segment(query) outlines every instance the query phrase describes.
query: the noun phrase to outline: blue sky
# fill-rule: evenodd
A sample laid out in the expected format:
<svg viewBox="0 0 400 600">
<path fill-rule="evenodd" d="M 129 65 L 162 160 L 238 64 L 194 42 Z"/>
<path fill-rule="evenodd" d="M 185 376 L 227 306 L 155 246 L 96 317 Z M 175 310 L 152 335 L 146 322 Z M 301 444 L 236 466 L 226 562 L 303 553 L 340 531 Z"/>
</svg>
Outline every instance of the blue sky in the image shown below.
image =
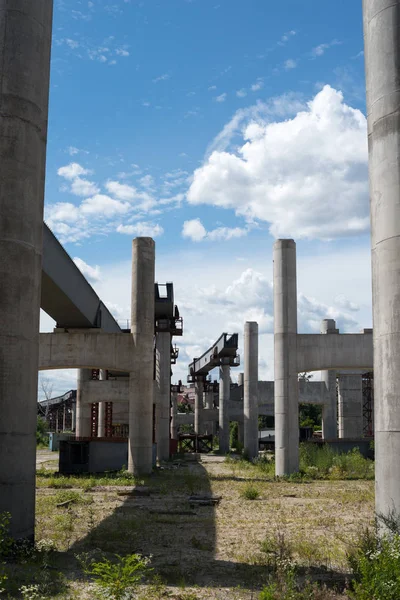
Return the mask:
<svg viewBox="0 0 400 600">
<path fill-rule="evenodd" d="M 272 248 L 275 237 L 292 237 L 297 240 L 299 261 L 299 330 L 317 331 L 320 317 L 335 316 L 345 332 L 371 326 L 366 131 L 361 3 L 347 0 L 282 0 L 278 3 L 265 0 L 90 0 L 55 0 L 46 189 L 46 220 L 117 317 L 128 318 L 131 239 L 137 235 L 154 235 L 157 246 L 157 276 L 160 281 L 173 280 L 185 325 L 180 363 L 174 376 L 184 377 L 188 362 L 224 330 L 232 327 L 242 333 L 244 319 L 255 318 L 262 325 L 260 369 L 263 378 L 273 373 L 271 303 Z M 65 391 L 75 374 L 57 374 L 57 391 Z M 43 317 L 41 330 L 52 329 L 51 319 Z"/>
</svg>

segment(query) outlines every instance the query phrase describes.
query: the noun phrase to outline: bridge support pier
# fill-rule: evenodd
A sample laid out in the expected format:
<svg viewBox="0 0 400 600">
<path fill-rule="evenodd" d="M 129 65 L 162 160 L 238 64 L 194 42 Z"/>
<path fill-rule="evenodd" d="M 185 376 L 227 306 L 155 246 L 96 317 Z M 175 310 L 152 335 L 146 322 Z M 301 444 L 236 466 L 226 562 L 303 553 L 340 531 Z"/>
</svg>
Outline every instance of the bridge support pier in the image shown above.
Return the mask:
<svg viewBox="0 0 400 600">
<path fill-rule="evenodd" d="M 85 383 L 91 381 L 92 377 L 92 369 L 79 369 L 78 373 L 77 390 L 76 413 L 76 437 L 91 437 L 91 404 L 85 397 L 86 392 L 85 387 Z"/>
<path fill-rule="evenodd" d="M 98 437 L 103 438 L 101 437 L 105 437 L 105 408 L 106 410 L 105 402 L 99 402 L 98 421 Z M 101 369 L 99 373 L 99 381 L 103 381 L 107 380 L 107 371 L 102 369 Z"/>
<path fill-rule="evenodd" d="M 340 374 L 338 385 L 338 405 L 339 427 L 339 438 L 359 438 L 363 436 L 363 405 L 362 378 L 362 374 Z"/>
<path fill-rule="evenodd" d="M 203 403 L 204 387 L 204 381 L 203 377 L 196 377 L 195 386 L 195 407 L 194 426 L 195 434 L 199 435 L 203 434 L 203 419 L 204 407 Z"/>
<path fill-rule="evenodd" d="M 322 431 L 323 439 L 337 439 L 338 435 L 337 414 L 336 376 L 336 371 L 332 370 L 326 370 L 321 372 L 321 380 L 325 383 L 328 401 L 322 408 Z M 335 319 L 324 319 L 321 324 L 321 334 L 335 334 L 340 332 L 336 327 Z"/>
<path fill-rule="evenodd" d="M 221 359 L 220 372 L 219 395 L 219 449 L 221 453 L 225 454 L 229 452 L 229 438 L 230 434 L 229 427 L 229 412 L 230 390 L 230 368 L 229 359 Z"/>
<path fill-rule="evenodd" d="M 258 456 L 258 324 L 255 322 L 246 322 L 244 330 L 244 392 L 243 396 L 244 400 L 244 450 L 249 458 L 252 459 Z"/>
<path fill-rule="evenodd" d="M 170 408 L 171 386 L 171 333 L 166 329 L 170 329 L 168 320 L 160 320 L 157 324 L 158 331 L 156 335 L 156 379 L 155 383 L 156 401 L 156 428 L 157 460 L 164 461 L 169 459 L 170 451 Z M 162 331 L 165 327 L 166 331 Z"/>
<path fill-rule="evenodd" d="M 128 455 L 128 471 L 135 475 L 142 475 L 152 473 L 152 447 L 154 382 L 153 378 L 154 362 L 153 346 L 154 342 L 155 281 L 155 243 L 151 238 L 141 237 L 133 240 L 132 251 L 132 285 L 131 308 L 131 331 L 136 355 L 132 359 L 132 366 L 129 379 L 129 432 Z"/>
<path fill-rule="evenodd" d="M 214 421 L 207 420 L 208 415 L 208 411 L 214 409 L 214 391 L 213 386 L 211 383 L 205 393 L 205 401 L 204 422 L 204 430 L 206 434 L 211 435 L 209 434 L 215 435 L 215 426 Z"/>
<path fill-rule="evenodd" d="M 0 425 L 0 512 L 11 513 L 10 533 L 14 539 L 33 539 L 35 520 L 35 472 L 37 394 L 39 343 L 39 314 L 40 310 L 44 191 L 47 132 L 50 58 L 53 2 L 46 0 L 27 2 L 23 0 L 0 0 L 0 62 L 1 66 L 0 99 L 1 109 L 0 128 L 0 268 L 1 309 L 0 328 L 0 396 L 1 402 Z"/>
<path fill-rule="evenodd" d="M 274 245 L 274 326 L 275 384 L 274 388 L 275 406 L 275 442 L 276 476 L 288 475 L 299 470 L 299 413 L 298 390 L 297 355 L 297 287 L 296 264 L 296 245 L 294 241 L 290 240 L 277 240 Z"/>
</svg>

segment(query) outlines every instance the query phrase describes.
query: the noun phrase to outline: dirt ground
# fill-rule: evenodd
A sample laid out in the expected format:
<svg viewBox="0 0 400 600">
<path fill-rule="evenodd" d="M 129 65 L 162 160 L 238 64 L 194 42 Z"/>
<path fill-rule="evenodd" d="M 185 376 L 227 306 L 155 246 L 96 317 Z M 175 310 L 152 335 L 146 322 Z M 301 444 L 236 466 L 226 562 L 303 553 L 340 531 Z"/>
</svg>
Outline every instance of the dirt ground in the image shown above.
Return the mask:
<svg viewBox="0 0 400 600">
<path fill-rule="evenodd" d="M 138 553 L 151 557 L 151 566 L 165 584 L 164 592 L 173 593 L 172 598 L 242 599 L 257 598 L 258 592 L 268 580 L 269 572 L 268 562 L 279 552 L 288 548 L 294 560 L 312 573 L 313 578 L 343 585 L 347 573 L 346 550 L 354 537 L 361 528 L 372 523 L 374 498 L 373 481 L 315 481 L 308 483 L 298 483 L 267 481 L 260 470 L 230 462 L 225 462 L 223 458 L 203 455 L 201 462 L 182 462 L 167 465 L 145 480 L 127 485 L 120 485 L 118 480 L 55 477 L 57 455 L 39 450 L 37 467 L 42 469 L 38 478 L 37 503 L 37 539 L 52 539 L 57 544 L 59 564 L 66 582 L 66 597 L 91 597 L 89 584 L 82 578 L 75 556 L 83 553 L 97 551 L 122 554 Z M 215 506 L 192 506 L 188 500 L 192 494 L 220 496 L 222 500 Z M 143 592 L 143 598 L 162 598 L 160 588 L 150 584 Z M 250 501 L 243 496 L 249 484 L 256 489 L 259 497 Z M 139 494 L 143 484 L 147 495 L 132 495 L 139 482 Z"/>
</svg>

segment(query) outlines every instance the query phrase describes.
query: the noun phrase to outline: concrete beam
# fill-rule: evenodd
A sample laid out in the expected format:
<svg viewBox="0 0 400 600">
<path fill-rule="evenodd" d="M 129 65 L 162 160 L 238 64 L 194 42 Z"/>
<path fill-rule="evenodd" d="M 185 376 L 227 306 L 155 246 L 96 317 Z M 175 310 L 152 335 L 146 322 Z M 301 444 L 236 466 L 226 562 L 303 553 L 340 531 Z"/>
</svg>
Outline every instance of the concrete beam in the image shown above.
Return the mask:
<svg viewBox="0 0 400 600">
<path fill-rule="evenodd" d="M 43 207 L 45 175 L 53 1 L 49 0 L 0 0 L 0 62 L 1 66 L 0 93 L 0 277 L 1 303 L 0 334 L 0 396 L 1 402 L 0 425 L 0 512 L 11 512 L 11 535 L 15 538 L 33 539 L 35 520 L 35 473 L 38 346 L 43 224 Z"/>
<path fill-rule="evenodd" d="M 373 346 L 372 333 L 367 333 L 359 334 L 336 334 L 332 333 L 328 335 L 314 334 L 297 334 L 297 372 L 348 369 L 372 370 L 373 366 Z"/>
<path fill-rule="evenodd" d="M 96 328 L 84 333 L 41 333 L 39 337 L 39 370 L 68 368 L 105 369 L 127 372 L 131 370 L 135 354 L 135 346 L 131 335 L 124 333 L 106 334 Z"/>
</svg>

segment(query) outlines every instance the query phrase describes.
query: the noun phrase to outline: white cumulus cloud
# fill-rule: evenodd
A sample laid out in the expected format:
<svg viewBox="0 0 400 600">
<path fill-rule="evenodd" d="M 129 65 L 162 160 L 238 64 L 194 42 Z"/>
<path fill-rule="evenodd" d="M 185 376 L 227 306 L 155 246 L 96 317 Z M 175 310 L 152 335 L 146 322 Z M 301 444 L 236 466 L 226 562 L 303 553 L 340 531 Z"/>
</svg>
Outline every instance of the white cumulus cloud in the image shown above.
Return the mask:
<svg viewBox="0 0 400 600">
<path fill-rule="evenodd" d="M 87 279 L 92 282 L 96 282 L 101 280 L 100 267 L 97 265 L 94 267 L 91 266 L 84 261 L 78 257 L 73 257 L 73 261 L 78 268 Z"/>
<path fill-rule="evenodd" d="M 136 224 L 130 225 L 119 225 L 116 230 L 118 232 L 124 234 L 137 236 L 142 237 L 157 237 L 163 234 L 164 230 L 159 224 L 148 222 L 137 222 Z"/>
<path fill-rule="evenodd" d="M 254 120 L 252 110 L 243 113 L 222 132 L 217 142 L 229 140 L 242 122 L 242 143 L 237 151 L 225 151 L 214 149 L 203 166 L 196 170 L 186 199 L 193 205 L 208 204 L 235 210 L 237 215 L 270 223 L 270 233 L 274 236 L 329 240 L 338 237 L 367 231 L 369 226 L 366 118 L 361 112 L 345 104 L 342 93 L 326 85 L 310 102 L 291 119 L 272 122 L 270 117 L 259 112 Z M 247 128 L 243 123 L 247 116 Z"/>
<path fill-rule="evenodd" d="M 236 227 L 237 228 L 219 227 L 208 232 L 198 218 L 197 219 L 189 220 L 184 222 L 182 232 L 182 237 L 190 239 L 195 242 L 199 242 L 204 240 L 217 241 L 225 241 L 247 235 L 248 231 L 247 229 Z"/>
</svg>

